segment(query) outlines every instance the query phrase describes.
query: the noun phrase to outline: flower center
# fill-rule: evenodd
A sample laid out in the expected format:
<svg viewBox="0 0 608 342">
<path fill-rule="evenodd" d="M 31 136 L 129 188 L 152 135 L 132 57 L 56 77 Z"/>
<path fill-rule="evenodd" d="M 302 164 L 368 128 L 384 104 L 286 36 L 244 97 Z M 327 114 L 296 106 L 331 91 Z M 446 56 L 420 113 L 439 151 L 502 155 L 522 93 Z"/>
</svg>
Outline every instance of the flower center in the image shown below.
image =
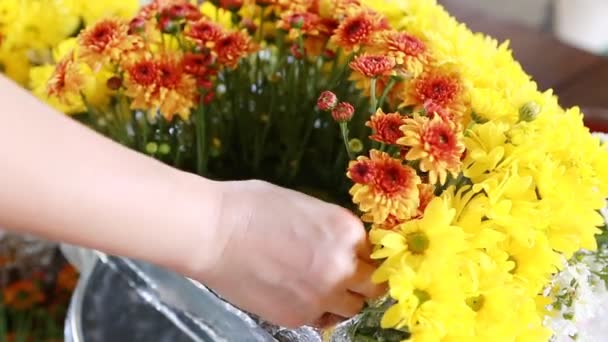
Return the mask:
<svg viewBox="0 0 608 342">
<path fill-rule="evenodd" d="M 426 234 L 422 232 L 416 232 L 406 235 L 406 241 L 408 246 L 408 250 L 413 254 L 422 254 L 428 249 L 430 242 Z"/>
<path fill-rule="evenodd" d="M 427 292 L 423 290 L 415 289 L 413 292 L 414 296 L 416 296 L 418 300 L 418 306 L 420 306 L 431 299 L 430 294 Z"/>
<path fill-rule="evenodd" d="M 470 297 L 466 299 L 466 303 L 473 311 L 477 312 L 481 310 L 482 309 L 485 302 L 485 297 L 482 295 L 481 295 L 474 297 Z"/>
<path fill-rule="evenodd" d="M 509 271 L 509 273 L 514 274 L 516 274 L 518 268 L 518 264 L 516 259 L 512 256 L 509 256 L 507 260 L 508 261 L 510 261 L 514 263 L 514 267 Z"/>
</svg>

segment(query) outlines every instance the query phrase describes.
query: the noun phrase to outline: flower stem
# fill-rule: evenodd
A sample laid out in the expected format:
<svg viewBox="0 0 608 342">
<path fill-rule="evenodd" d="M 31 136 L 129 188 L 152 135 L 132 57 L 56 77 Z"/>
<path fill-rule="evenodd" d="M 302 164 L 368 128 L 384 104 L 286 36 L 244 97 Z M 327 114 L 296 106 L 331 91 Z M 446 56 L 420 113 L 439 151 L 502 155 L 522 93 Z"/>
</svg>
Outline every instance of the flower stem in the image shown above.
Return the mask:
<svg viewBox="0 0 608 342">
<path fill-rule="evenodd" d="M 354 155 L 350 148 L 349 143 L 349 137 L 348 139 L 349 134 L 347 124 L 346 122 L 340 122 L 340 127 L 343 139 L 344 144 L 350 160 L 354 160 Z"/>
<path fill-rule="evenodd" d="M 370 84 L 370 94 L 371 102 L 370 104 L 371 114 L 374 114 L 378 108 L 378 103 L 376 95 L 376 88 L 377 80 L 376 78 L 372 78 Z"/>
<path fill-rule="evenodd" d="M 378 106 L 381 107 L 383 106 L 386 98 L 391 89 L 395 86 L 396 82 L 397 81 L 393 78 L 391 78 L 386 88 L 384 89 L 378 102 Z"/>
<path fill-rule="evenodd" d="M 197 173 L 200 175 L 205 175 L 207 170 L 207 157 L 206 134 L 206 118 L 205 105 L 201 102 L 196 112 L 196 116 L 195 120 L 196 130 L 197 152 Z"/>
</svg>

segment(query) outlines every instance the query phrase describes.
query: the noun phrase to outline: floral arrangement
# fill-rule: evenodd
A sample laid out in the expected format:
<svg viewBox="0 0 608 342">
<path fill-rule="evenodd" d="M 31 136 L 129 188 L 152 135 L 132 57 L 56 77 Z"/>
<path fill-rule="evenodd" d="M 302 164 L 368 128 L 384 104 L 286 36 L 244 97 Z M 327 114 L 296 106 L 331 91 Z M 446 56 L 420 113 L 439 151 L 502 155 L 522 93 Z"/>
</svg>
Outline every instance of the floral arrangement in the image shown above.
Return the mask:
<svg viewBox="0 0 608 342">
<path fill-rule="evenodd" d="M 568 272 L 582 262 L 587 266 L 603 254 L 595 252 L 604 222 L 599 212 L 608 196 L 608 152 L 584 125 L 579 108 L 564 110 L 550 91 L 542 92 L 511 55 L 508 45 L 469 31 L 433 0 L 384 1 L 370 0 L 220 0 L 198 4 L 182 0 L 157 0 L 142 8 L 130 21 L 108 17 L 85 28 L 75 39 L 66 40 L 55 51 L 57 65 L 34 93 L 118 142 L 179 168 L 219 179 L 261 178 L 349 206 L 350 199 L 369 227 L 369 235 L 379 267 L 372 280 L 389 285 L 388 296 L 366 308 L 350 325 L 350 339 L 390 341 L 546 341 L 561 332 L 557 318 L 571 321 L 578 314 L 576 294 L 586 289 L 573 283 Z"/>
</svg>

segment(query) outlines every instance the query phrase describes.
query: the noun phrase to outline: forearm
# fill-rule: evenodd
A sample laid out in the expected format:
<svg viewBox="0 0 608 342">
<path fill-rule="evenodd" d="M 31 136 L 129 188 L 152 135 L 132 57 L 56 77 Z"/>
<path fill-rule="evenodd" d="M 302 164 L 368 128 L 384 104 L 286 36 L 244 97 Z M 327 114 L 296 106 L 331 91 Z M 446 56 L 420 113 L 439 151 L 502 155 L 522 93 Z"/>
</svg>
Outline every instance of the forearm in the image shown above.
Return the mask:
<svg viewBox="0 0 608 342">
<path fill-rule="evenodd" d="M 29 94 L 0 77 L 1 108 L 0 115 L 0 226 L 10 229 L 86 246 L 117 254 L 143 259 L 185 271 L 191 269 L 193 265 L 180 265 L 187 258 L 184 254 L 196 250 L 195 242 L 202 249 L 212 244 L 212 229 L 216 228 L 218 197 L 217 184 L 182 173 L 145 156 L 129 150 L 99 135 L 33 99 Z"/>
</svg>

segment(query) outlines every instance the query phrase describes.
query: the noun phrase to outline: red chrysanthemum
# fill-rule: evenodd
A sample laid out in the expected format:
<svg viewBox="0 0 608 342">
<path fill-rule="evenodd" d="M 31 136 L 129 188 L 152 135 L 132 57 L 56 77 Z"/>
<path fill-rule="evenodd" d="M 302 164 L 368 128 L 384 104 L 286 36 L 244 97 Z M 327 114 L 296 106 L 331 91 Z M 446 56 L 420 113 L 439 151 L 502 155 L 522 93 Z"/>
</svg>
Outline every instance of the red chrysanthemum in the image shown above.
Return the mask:
<svg viewBox="0 0 608 342">
<path fill-rule="evenodd" d="M 153 61 L 149 60 L 142 60 L 130 66 L 127 70 L 128 75 L 129 75 L 131 80 L 138 85 L 148 87 L 156 84 L 159 75 L 158 70 L 156 65 Z"/>
<path fill-rule="evenodd" d="M 185 19 L 189 21 L 194 21 L 202 19 L 202 14 L 198 8 L 194 5 L 190 3 L 183 1 L 185 2 L 178 3 L 171 5 L 164 9 L 163 8 L 162 14 L 167 16 L 173 19 Z"/>
<path fill-rule="evenodd" d="M 130 28 L 129 23 L 115 19 L 105 19 L 86 29 L 79 35 L 78 42 L 80 46 L 79 53 L 79 58 L 84 62 L 96 69 L 101 65 L 108 62 L 121 60 L 125 53 L 143 45 L 137 36 L 129 35 Z"/>
<path fill-rule="evenodd" d="M 189 24 L 186 28 L 184 34 L 189 38 L 201 46 L 205 46 L 210 48 L 214 46 L 217 41 L 221 39 L 223 35 L 223 31 L 221 27 L 216 24 L 204 19 L 197 22 Z"/>
<path fill-rule="evenodd" d="M 359 55 L 349 64 L 350 68 L 366 77 L 371 78 L 376 78 L 382 76 L 388 75 L 392 71 L 395 66 L 395 62 L 394 59 L 386 56 L 376 55 Z"/>
<path fill-rule="evenodd" d="M 333 38 L 336 44 L 347 51 L 358 50 L 361 46 L 369 44 L 376 33 L 382 29 L 383 25 L 382 17 L 374 12 L 362 11 L 356 15 L 348 17 L 341 23 L 335 31 Z"/>
<path fill-rule="evenodd" d="M 398 113 L 392 113 L 386 114 L 380 109 L 377 111 L 366 124 L 366 125 L 372 129 L 373 133 L 370 137 L 370 139 L 387 144 L 396 144 L 398 139 L 404 136 L 400 128 L 404 123 L 404 117 Z"/>
<path fill-rule="evenodd" d="M 219 6 L 224 9 L 231 11 L 235 11 L 239 9 L 243 6 L 244 2 L 244 0 L 219 0 Z"/>
<path fill-rule="evenodd" d="M 440 116 L 436 116 L 432 119 L 416 115 L 414 118 L 406 119 L 402 129 L 404 137 L 398 140 L 399 144 L 410 148 L 406 156 L 406 160 L 420 160 L 420 170 L 429 173 L 429 180 L 431 184 L 439 183 L 444 184 L 447 178 L 448 173 L 456 176 L 460 170 L 461 160 L 461 156 L 465 149 L 462 134 L 457 127 L 455 123 L 443 120 Z"/>
<path fill-rule="evenodd" d="M 255 47 L 248 35 L 242 32 L 238 31 L 223 36 L 223 37 L 218 40 L 215 46 L 215 51 L 217 55 L 217 60 L 220 64 L 230 68 L 236 67 L 240 59 L 255 51 Z"/>
<path fill-rule="evenodd" d="M 189 74 L 199 77 L 207 76 L 211 72 L 210 68 L 213 62 L 213 56 L 210 54 L 205 54 L 185 53 L 183 60 L 184 71 Z"/>
<path fill-rule="evenodd" d="M 457 77 L 450 75 L 435 74 L 431 73 L 422 76 L 416 80 L 414 88 L 416 99 L 422 104 L 430 100 L 435 104 L 445 107 L 448 106 L 456 100 L 460 94 L 461 88 L 460 82 Z"/>
</svg>

